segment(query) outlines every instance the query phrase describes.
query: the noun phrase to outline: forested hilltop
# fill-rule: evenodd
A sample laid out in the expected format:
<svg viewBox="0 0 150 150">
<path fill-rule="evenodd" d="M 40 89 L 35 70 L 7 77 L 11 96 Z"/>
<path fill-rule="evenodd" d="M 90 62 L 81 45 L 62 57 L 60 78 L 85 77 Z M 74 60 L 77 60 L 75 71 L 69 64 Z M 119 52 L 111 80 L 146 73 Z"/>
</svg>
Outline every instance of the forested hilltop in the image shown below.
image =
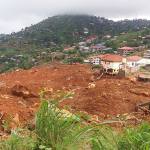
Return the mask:
<svg viewBox="0 0 150 150">
<path fill-rule="evenodd" d="M 150 21 L 146 20 L 138 19 L 140 20 L 126 20 L 115 22 L 114 21 L 99 17 L 86 15 L 59 15 L 61 16 L 48 17 L 50 18 L 46 19 L 39 23 L 26 28 L 21 30 L 22 31 L 15 33 L 10 34 L 12 35 L 2 36 L 1 39 L 2 43 L 7 43 L 11 45 L 15 45 L 22 46 L 30 45 L 46 47 L 50 46 L 55 43 L 56 44 L 71 44 L 75 42 L 81 41 L 86 36 L 95 34 L 101 37 L 108 34 L 115 35 L 116 35 L 122 32 L 135 31 L 141 30 L 142 28 L 149 27 L 150 25 Z"/>
</svg>

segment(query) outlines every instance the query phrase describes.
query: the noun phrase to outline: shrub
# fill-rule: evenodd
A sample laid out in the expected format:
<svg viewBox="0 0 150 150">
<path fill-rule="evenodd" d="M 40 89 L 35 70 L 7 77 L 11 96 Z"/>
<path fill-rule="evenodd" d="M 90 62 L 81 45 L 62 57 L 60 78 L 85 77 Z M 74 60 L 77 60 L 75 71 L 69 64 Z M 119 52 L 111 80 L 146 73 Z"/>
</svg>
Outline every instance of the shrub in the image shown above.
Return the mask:
<svg viewBox="0 0 150 150">
<path fill-rule="evenodd" d="M 20 132 L 16 131 L 8 138 L 9 139 L 0 142 L 0 150 L 35 150 L 37 145 L 36 141 L 32 136 L 27 134 L 28 135 L 22 135 L 18 133 Z"/>
<path fill-rule="evenodd" d="M 120 150 L 149 150 L 150 148 L 150 124 L 146 123 L 143 124 L 136 128 L 130 128 L 125 130 L 125 132 L 123 132 L 121 137 L 119 137 L 118 145 L 119 149 Z"/>
<path fill-rule="evenodd" d="M 103 126 L 99 126 L 99 127 L 94 129 L 94 132 L 91 140 L 92 142 L 92 150 L 118 150 L 117 139 L 116 141 L 117 137 L 114 133 L 109 127 L 105 126 L 101 127 Z"/>
<path fill-rule="evenodd" d="M 55 150 L 62 150 L 66 149 L 70 150 L 77 149 L 83 144 L 85 143 L 88 138 L 88 135 L 91 130 L 91 128 L 87 126 L 84 127 L 84 126 L 73 117 L 64 115 L 64 113 L 59 110 L 58 109 L 54 104 L 47 101 L 42 101 L 42 103 L 39 112 L 37 113 L 36 126 L 36 133 L 38 136 L 38 138 L 40 145 L 47 146 L 45 147 L 51 148 Z"/>
</svg>

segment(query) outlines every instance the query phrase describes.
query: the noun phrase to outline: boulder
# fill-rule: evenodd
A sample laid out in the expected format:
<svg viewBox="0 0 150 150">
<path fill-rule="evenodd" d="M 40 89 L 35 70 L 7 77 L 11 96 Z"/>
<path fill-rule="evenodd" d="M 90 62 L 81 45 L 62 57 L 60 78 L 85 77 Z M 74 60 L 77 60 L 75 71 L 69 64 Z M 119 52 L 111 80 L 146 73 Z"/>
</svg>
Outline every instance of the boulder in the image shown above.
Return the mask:
<svg viewBox="0 0 150 150">
<path fill-rule="evenodd" d="M 37 94 L 33 93 L 26 87 L 20 84 L 18 84 L 14 85 L 11 89 L 11 92 L 14 96 L 26 98 L 35 98 L 39 97 Z"/>
</svg>

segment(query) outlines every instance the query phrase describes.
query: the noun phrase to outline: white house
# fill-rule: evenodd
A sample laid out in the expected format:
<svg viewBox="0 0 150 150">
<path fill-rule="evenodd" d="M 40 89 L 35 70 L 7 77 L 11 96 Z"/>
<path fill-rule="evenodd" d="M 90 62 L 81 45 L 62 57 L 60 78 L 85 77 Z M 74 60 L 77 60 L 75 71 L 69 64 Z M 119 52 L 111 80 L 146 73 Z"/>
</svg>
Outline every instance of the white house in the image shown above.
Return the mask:
<svg viewBox="0 0 150 150">
<path fill-rule="evenodd" d="M 144 58 L 150 59 L 150 50 L 147 50 L 144 54 Z"/>
<path fill-rule="evenodd" d="M 126 58 L 127 60 L 127 66 L 131 68 L 139 66 L 139 63 L 142 58 L 138 56 L 130 56 Z"/>
<path fill-rule="evenodd" d="M 98 56 L 93 56 L 89 58 L 90 63 L 94 65 L 100 65 L 101 61 L 99 54 Z"/>
<path fill-rule="evenodd" d="M 150 63 L 150 59 L 146 58 L 142 58 L 139 62 L 138 60 L 138 65 L 141 66 L 149 65 Z"/>
<path fill-rule="evenodd" d="M 113 74 L 117 74 L 122 67 L 123 65 L 123 57 L 119 55 L 111 54 L 105 54 L 101 59 L 101 64 L 103 67 L 106 73 Z"/>
</svg>

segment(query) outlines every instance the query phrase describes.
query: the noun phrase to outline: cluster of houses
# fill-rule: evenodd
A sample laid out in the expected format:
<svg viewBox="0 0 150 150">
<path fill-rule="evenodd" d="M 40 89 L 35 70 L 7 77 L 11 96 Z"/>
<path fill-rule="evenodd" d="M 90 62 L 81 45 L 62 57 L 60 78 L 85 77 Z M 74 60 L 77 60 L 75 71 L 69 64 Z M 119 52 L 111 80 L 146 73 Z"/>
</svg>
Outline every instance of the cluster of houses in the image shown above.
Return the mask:
<svg viewBox="0 0 150 150">
<path fill-rule="evenodd" d="M 92 44 L 91 43 L 97 39 L 95 36 L 91 36 L 87 38 L 85 42 L 80 42 L 79 45 L 79 50 L 83 52 L 92 52 L 93 53 L 97 52 L 100 53 L 98 52 L 103 53 L 107 53 L 107 52 L 112 50 L 112 48 L 108 47 L 106 47 L 104 42 L 96 44 Z M 89 46 L 90 43 L 91 45 Z"/>
<path fill-rule="evenodd" d="M 109 48 L 104 45 L 104 43 L 101 43 L 89 46 L 88 45 L 87 47 L 85 42 L 80 42 L 79 45 L 79 50 L 83 52 L 89 52 L 96 53 L 94 52 L 106 53 L 112 50 L 112 48 Z"/>
<path fill-rule="evenodd" d="M 100 53 L 107 53 L 113 50 L 111 49 L 113 48 L 107 47 L 106 47 L 104 42 L 99 43 L 95 44 L 92 43 L 98 39 L 99 38 L 95 35 L 90 35 L 92 36 L 88 36 L 84 41 L 78 43 L 79 50 L 86 53 L 90 52 L 91 53 L 97 53 L 95 52 Z M 65 46 L 64 51 L 67 51 L 74 50 L 76 46 L 71 46 L 73 47 L 66 47 Z M 107 36 L 109 36 L 108 34 Z"/>
<path fill-rule="evenodd" d="M 116 54 L 112 53 L 112 48 L 106 47 L 104 42 L 94 44 L 98 38 L 96 35 L 91 35 L 93 36 L 88 36 L 83 42 L 79 42 L 77 46 L 78 46 L 80 51 L 85 52 L 98 53 L 97 55 L 89 57 L 89 58 L 83 61 L 86 63 L 90 63 L 94 65 L 101 65 L 105 72 L 111 74 L 117 74 L 121 71 L 119 70 L 123 70 L 127 73 L 130 73 L 137 72 L 141 67 L 142 66 L 150 65 L 150 50 L 148 50 L 145 52 L 143 57 L 140 57 L 135 55 L 134 56 L 135 52 L 142 51 L 146 48 L 145 46 L 133 47 L 127 47 L 127 46 L 119 48 L 118 49 L 115 53 Z M 68 47 L 63 50 L 67 51 L 72 50 L 76 48 L 75 46 L 71 46 L 73 47 Z M 106 37 L 107 39 L 111 38 L 109 35 Z M 86 32 L 87 32 L 86 28 L 85 31 Z"/>
<path fill-rule="evenodd" d="M 129 73 L 136 72 L 140 69 L 141 66 L 150 65 L 150 50 L 147 50 L 147 51 L 144 56 L 145 57 L 140 57 L 135 55 L 131 56 L 127 56 L 131 53 L 133 53 L 134 50 L 128 47 L 122 47 L 124 48 L 119 48 L 118 51 L 119 51 L 118 54 L 106 54 L 100 55 L 89 57 L 89 59 L 84 61 L 87 63 L 90 63 L 96 65 L 101 65 L 105 71 L 106 73 L 117 74 L 118 74 L 120 70 L 124 70 Z"/>
</svg>

